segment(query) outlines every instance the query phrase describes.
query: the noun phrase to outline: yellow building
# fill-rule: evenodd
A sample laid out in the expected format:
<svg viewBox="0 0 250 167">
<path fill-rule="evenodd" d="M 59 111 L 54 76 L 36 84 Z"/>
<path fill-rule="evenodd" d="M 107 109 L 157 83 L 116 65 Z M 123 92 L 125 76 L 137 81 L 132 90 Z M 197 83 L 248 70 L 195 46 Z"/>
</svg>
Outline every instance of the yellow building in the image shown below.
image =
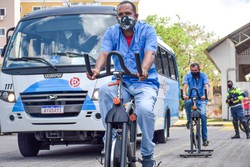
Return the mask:
<svg viewBox="0 0 250 167">
<path fill-rule="evenodd" d="M 20 16 L 23 17 L 25 14 L 35 10 L 38 10 L 46 8 L 57 7 L 71 5 L 110 5 L 117 6 L 122 0 L 20 0 L 21 12 Z M 140 0 L 131 0 L 129 1 L 133 2 L 136 6 L 138 10 L 138 4 Z"/>
</svg>

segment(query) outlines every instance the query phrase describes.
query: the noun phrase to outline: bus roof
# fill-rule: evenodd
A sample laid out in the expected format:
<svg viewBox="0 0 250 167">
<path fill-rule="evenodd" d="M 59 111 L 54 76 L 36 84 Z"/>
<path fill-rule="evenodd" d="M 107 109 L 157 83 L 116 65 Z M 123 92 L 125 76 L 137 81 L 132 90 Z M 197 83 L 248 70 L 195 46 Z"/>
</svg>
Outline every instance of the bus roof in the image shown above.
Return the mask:
<svg viewBox="0 0 250 167">
<path fill-rule="evenodd" d="M 174 52 L 170 46 L 169 46 L 165 43 L 164 42 L 161 37 L 158 36 L 157 39 L 158 44 L 170 51 L 170 52 L 174 54 Z"/>
<path fill-rule="evenodd" d="M 21 21 L 31 19 L 43 17 L 53 16 L 62 15 L 81 14 L 100 14 L 115 15 L 117 14 L 116 7 L 114 6 L 89 6 L 86 5 L 82 6 L 76 6 L 62 7 L 58 7 L 46 9 L 38 10 L 31 12 L 25 15 L 25 16 L 21 18 Z"/>
</svg>

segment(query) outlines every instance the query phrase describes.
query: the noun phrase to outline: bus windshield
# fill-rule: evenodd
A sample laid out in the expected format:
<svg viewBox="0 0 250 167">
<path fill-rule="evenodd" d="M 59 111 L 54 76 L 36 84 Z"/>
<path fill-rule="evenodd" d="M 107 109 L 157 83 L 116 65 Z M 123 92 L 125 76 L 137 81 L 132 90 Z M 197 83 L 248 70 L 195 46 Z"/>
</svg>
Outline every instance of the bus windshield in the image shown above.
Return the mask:
<svg viewBox="0 0 250 167">
<path fill-rule="evenodd" d="M 77 15 L 69 15 L 53 16 L 22 21 L 17 27 L 12 39 L 11 40 L 3 64 L 3 69 L 27 68 L 52 67 L 56 66 L 58 68 L 68 66 L 85 65 L 83 54 L 88 53 L 91 58 L 90 63 L 94 64 L 99 54 L 101 39 L 106 29 L 110 26 L 116 23 L 116 18 L 112 15 L 84 14 Z"/>
</svg>

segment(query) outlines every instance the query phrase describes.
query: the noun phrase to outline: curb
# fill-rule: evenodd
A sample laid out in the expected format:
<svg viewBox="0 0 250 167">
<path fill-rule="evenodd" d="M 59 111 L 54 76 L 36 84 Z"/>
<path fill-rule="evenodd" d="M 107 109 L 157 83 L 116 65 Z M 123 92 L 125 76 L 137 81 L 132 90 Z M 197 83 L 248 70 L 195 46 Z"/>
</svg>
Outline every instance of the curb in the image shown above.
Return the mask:
<svg viewBox="0 0 250 167">
<path fill-rule="evenodd" d="M 207 125 L 208 126 L 212 126 L 210 127 L 217 126 L 215 127 L 220 126 L 233 126 L 231 121 L 221 121 L 215 122 L 217 121 L 213 122 L 209 122 L 208 120 Z M 186 122 L 188 121 L 184 120 L 177 120 L 179 121 L 175 122 L 176 123 L 171 126 L 173 127 L 186 127 Z"/>
<path fill-rule="evenodd" d="M 212 126 L 210 127 L 217 126 L 232 126 L 230 125 L 226 125 L 222 123 L 218 123 L 220 124 L 209 124 L 206 126 Z M 176 124 L 171 127 L 186 127 L 186 124 Z"/>
</svg>

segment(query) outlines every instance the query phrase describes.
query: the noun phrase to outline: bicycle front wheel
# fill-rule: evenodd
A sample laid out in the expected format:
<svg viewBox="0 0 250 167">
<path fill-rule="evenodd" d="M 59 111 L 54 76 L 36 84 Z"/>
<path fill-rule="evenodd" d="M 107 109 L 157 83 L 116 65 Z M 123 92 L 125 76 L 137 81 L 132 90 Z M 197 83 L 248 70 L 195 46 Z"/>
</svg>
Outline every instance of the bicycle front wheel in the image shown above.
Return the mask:
<svg viewBox="0 0 250 167">
<path fill-rule="evenodd" d="M 122 144 L 122 140 L 121 140 L 117 138 L 115 138 L 112 143 L 111 154 L 111 167 L 120 167 L 121 165 L 121 154 Z M 126 159 L 127 165 L 125 166 L 130 167 L 136 167 L 136 166 L 135 162 L 131 162 L 133 161 L 132 158 L 133 157 L 135 156 L 135 150 L 133 150 L 133 145 L 132 147 L 129 143 L 128 146 L 128 150 Z"/>
<path fill-rule="evenodd" d="M 110 159 L 111 157 L 111 167 L 120 167 L 121 161 L 121 155 L 122 141 L 120 140 L 121 139 L 115 138 L 112 143 L 111 154 Z"/>
</svg>

